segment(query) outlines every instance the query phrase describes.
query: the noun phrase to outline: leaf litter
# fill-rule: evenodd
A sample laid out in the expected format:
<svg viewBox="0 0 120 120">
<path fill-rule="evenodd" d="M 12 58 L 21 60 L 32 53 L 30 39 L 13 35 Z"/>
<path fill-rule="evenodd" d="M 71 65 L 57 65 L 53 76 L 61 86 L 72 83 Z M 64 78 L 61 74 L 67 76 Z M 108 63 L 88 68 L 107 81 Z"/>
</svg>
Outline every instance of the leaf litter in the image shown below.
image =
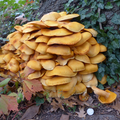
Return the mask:
<svg viewBox="0 0 120 120">
<path fill-rule="evenodd" d="M 36 115 L 37 115 L 39 111 L 40 105 L 38 106 L 34 105 L 30 107 L 29 107 L 20 119 L 21 120 L 26 120 L 24 119 L 28 120 L 26 119 L 31 119 Z"/>
</svg>

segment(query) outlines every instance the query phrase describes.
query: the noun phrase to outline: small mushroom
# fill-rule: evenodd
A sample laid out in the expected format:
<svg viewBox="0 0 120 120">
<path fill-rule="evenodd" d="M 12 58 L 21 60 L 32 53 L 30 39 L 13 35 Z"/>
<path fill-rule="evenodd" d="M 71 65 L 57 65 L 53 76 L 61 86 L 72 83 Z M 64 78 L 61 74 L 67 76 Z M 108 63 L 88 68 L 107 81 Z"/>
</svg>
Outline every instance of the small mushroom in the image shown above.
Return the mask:
<svg viewBox="0 0 120 120">
<path fill-rule="evenodd" d="M 97 44 L 97 42 L 95 38 L 93 37 L 91 37 L 91 38 L 87 40 L 91 45 L 93 45 Z"/>
<path fill-rule="evenodd" d="M 93 73 L 98 71 L 98 65 L 96 64 L 85 64 L 85 70 L 79 72 L 79 74 L 83 74 L 81 75 L 85 74 L 83 75 Z"/>
<path fill-rule="evenodd" d="M 7 64 L 9 62 L 14 55 L 12 52 L 7 53 L 6 55 L 4 55 L 3 59 Z"/>
<path fill-rule="evenodd" d="M 107 75 L 104 75 L 101 80 L 99 80 L 100 83 L 104 85 L 104 84 L 108 83 L 107 82 L 106 78 L 107 80 Z"/>
<path fill-rule="evenodd" d="M 104 54 L 100 53 L 99 54 L 95 56 L 90 58 L 91 63 L 93 64 L 97 64 L 104 61 L 106 58 Z"/>
<path fill-rule="evenodd" d="M 83 63 L 80 61 L 74 59 L 70 59 L 72 60 L 69 60 L 68 65 L 72 70 L 74 72 L 82 71 L 86 69 L 85 68 L 84 63 Z"/>
<path fill-rule="evenodd" d="M 74 87 L 69 91 L 57 91 L 58 97 L 61 97 L 65 99 L 68 98 L 75 93 L 75 87 Z"/>
<path fill-rule="evenodd" d="M 46 51 L 47 53 L 59 55 L 71 55 L 71 50 L 69 46 L 61 45 L 51 45 L 53 46 L 49 46 Z"/>
<path fill-rule="evenodd" d="M 91 33 L 87 32 L 83 32 L 81 35 L 81 39 L 77 44 L 76 42 L 75 46 L 79 46 L 86 42 L 86 41 L 92 37 Z"/>
<path fill-rule="evenodd" d="M 58 13 L 62 16 L 68 15 L 67 14 L 67 12 L 63 11 Z"/>
<path fill-rule="evenodd" d="M 32 32 L 38 30 L 40 30 L 40 28 L 33 26 L 25 26 L 27 27 L 23 28 L 23 33 L 27 33 Z"/>
<path fill-rule="evenodd" d="M 24 60 L 24 61 L 28 61 L 30 57 L 31 56 L 24 53 L 21 53 L 20 56 L 20 58 Z"/>
<path fill-rule="evenodd" d="M 91 73 L 92 74 L 88 74 L 82 75 L 82 82 L 84 83 L 85 82 L 89 82 L 91 79 L 92 81 L 92 79 L 94 75 Z"/>
<path fill-rule="evenodd" d="M 80 41 L 81 39 L 81 33 L 77 32 L 79 33 L 75 33 L 71 35 L 60 37 L 56 37 L 50 38 L 49 42 L 48 40 L 48 45 L 56 44 L 69 45 L 73 45 Z"/>
<path fill-rule="evenodd" d="M 77 78 L 76 77 L 72 77 L 71 81 L 70 82 L 66 84 L 58 85 L 56 87 L 58 92 L 59 91 L 69 91 L 75 86 L 77 82 Z"/>
<path fill-rule="evenodd" d="M 45 70 L 53 70 L 55 67 L 55 61 L 53 60 L 42 60 L 40 61 L 42 66 Z"/>
<path fill-rule="evenodd" d="M 81 94 L 86 91 L 86 86 L 82 83 L 78 83 L 77 85 L 76 83 L 75 90 L 75 94 Z"/>
<path fill-rule="evenodd" d="M 91 47 L 91 44 L 88 42 L 86 42 L 81 45 L 74 48 L 74 53 L 76 54 L 83 55 L 87 54 Z"/>
<path fill-rule="evenodd" d="M 54 21 L 48 20 L 43 22 L 49 27 L 58 27 L 58 25 L 59 25 L 57 21 Z"/>
<path fill-rule="evenodd" d="M 30 40 L 41 35 L 42 35 L 41 30 L 40 30 L 36 32 L 33 32 L 27 40 Z M 26 34 L 28 34 L 27 32 Z"/>
<path fill-rule="evenodd" d="M 41 21 L 47 21 L 48 20 L 55 21 L 60 17 L 62 16 L 58 13 L 56 12 L 51 12 L 49 13 L 44 15 L 41 19 Z"/>
<path fill-rule="evenodd" d="M 34 50 L 28 47 L 27 45 L 23 44 L 17 49 L 24 53 L 28 55 L 30 55 L 34 53 Z"/>
<path fill-rule="evenodd" d="M 43 85 L 44 90 L 55 92 L 56 92 L 56 86 L 45 86 Z"/>
<path fill-rule="evenodd" d="M 48 71 L 47 70 L 45 75 L 48 76 L 55 76 L 55 75 L 67 77 L 71 77 L 76 76 L 77 73 L 75 73 L 66 65 L 64 66 L 57 66 L 52 70 Z"/>
<path fill-rule="evenodd" d="M 36 49 L 36 51 L 42 54 L 46 54 L 47 52 L 46 53 L 48 46 L 46 43 L 39 43 Z"/>
<path fill-rule="evenodd" d="M 69 31 L 76 32 L 80 32 L 85 26 L 84 25 L 77 22 L 69 22 L 65 23 L 67 22 L 61 22 L 64 23 L 59 26 L 62 27 L 63 27 L 69 30 Z"/>
<path fill-rule="evenodd" d="M 115 93 L 108 90 L 104 90 L 106 91 L 100 89 L 95 86 L 93 86 L 91 87 L 95 94 L 98 95 L 98 100 L 103 104 L 107 104 L 111 103 L 116 99 L 117 95 Z"/>
<path fill-rule="evenodd" d="M 98 85 L 98 81 L 95 75 L 94 75 L 90 81 L 86 82 L 84 82 L 84 85 L 88 88 L 92 87 L 93 86 L 97 86 Z"/>
<path fill-rule="evenodd" d="M 52 86 L 64 84 L 69 83 L 72 79 L 73 78 L 63 77 L 51 77 L 53 78 L 49 78 L 45 80 L 45 84 L 48 86 Z"/>
<path fill-rule="evenodd" d="M 70 20 L 79 16 L 79 14 L 69 14 L 62 16 L 57 19 L 57 21 L 60 21 L 58 22 L 63 21 Z"/>
<path fill-rule="evenodd" d="M 87 88 L 83 93 L 79 95 L 79 99 L 84 102 L 88 100 L 89 98 L 89 94 L 87 92 Z"/>
<path fill-rule="evenodd" d="M 100 46 L 97 42 L 97 44 L 91 46 L 88 52 L 87 51 L 87 55 L 90 57 L 93 57 L 97 55 L 100 51 Z"/>
<path fill-rule="evenodd" d="M 30 35 L 30 33 L 27 33 L 23 34 L 23 35 L 20 40 L 22 42 L 23 42 L 29 39 Z"/>
<path fill-rule="evenodd" d="M 74 59 L 74 57 L 64 58 L 62 56 L 58 56 L 56 59 L 57 62 L 61 65 L 66 65 L 70 59 Z"/>
<path fill-rule="evenodd" d="M 84 63 L 90 63 L 90 60 L 88 56 L 86 55 L 75 55 L 75 59 L 80 61 Z"/>
<path fill-rule="evenodd" d="M 9 42 L 3 46 L 2 49 L 10 51 L 13 51 L 17 49 Z"/>
<path fill-rule="evenodd" d="M 42 36 L 42 35 L 38 37 L 37 37 L 35 41 L 35 42 L 39 43 L 44 42 L 42 43 L 47 43 L 49 41 L 50 37 L 46 36 Z"/>
<path fill-rule="evenodd" d="M 101 44 L 100 45 L 100 52 L 106 52 L 107 51 L 107 47 Z"/>
<path fill-rule="evenodd" d="M 23 27 L 19 25 L 17 25 L 14 27 L 17 31 L 22 32 L 23 28 L 22 30 Z"/>
<path fill-rule="evenodd" d="M 28 67 L 35 70 L 41 70 L 42 67 L 39 61 L 35 60 L 30 60 L 27 64 Z"/>
<path fill-rule="evenodd" d="M 30 48 L 34 50 L 36 49 L 38 44 L 33 40 L 29 41 L 24 41 L 24 45 L 25 44 Z"/>
<path fill-rule="evenodd" d="M 48 53 L 46 54 L 41 54 L 37 56 L 37 60 L 44 59 L 50 59 L 56 57 L 53 55 Z"/>
<path fill-rule="evenodd" d="M 31 80 L 32 79 L 40 78 L 41 76 L 41 72 L 40 71 L 36 71 L 32 73 L 27 76 L 27 78 Z"/>
<path fill-rule="evenodd" d="M 34 21 L 30 22 L 26 24 L 27 26 L 26 27 L 32 26 L 34 29 L 34 27 L 39 28 L 39 30 L 43 28 L 44 28 L 48 27 L 41 21 Z"/>
<path fill-rule="evenodd" d="M 0 56 L 0 64 L 6 63 L 5 62 L 5 60 L 3 58 L 6 56 L 3 54 L 1 55 Z"/>
<path fill-rule="evenodd" d="M 16 59 L 12 58 L 8 64 L 7 63 L 8 68 L 11 72 L 15 73 L 19 71 L 19 63 Z"/>
<path fill-rule="evenodd" d="M 71 35 L 73 33 L 64 28 L 60 28 L 58 29 L 52 29 L 54 30 L 48 29 L 41 29 L 41 33 L 45 36 L 62 36 Z"/>
<path fill-rule="evenodd" d="M 88 29 L 84 28 L 84 30 L 90 32 L 94 38 L 95 37 L 96 37 L 98 33 L 97 34 L 97 30 L 96 32 L 95 30 L 90 28 Z"/>
</svg>

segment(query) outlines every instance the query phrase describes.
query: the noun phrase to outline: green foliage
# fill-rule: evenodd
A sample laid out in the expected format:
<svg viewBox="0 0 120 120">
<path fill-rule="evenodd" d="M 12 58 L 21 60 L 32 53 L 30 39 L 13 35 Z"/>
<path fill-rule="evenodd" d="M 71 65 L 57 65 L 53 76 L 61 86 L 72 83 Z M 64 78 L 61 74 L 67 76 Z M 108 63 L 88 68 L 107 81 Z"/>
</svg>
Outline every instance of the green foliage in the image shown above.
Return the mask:
<svg viewBox="0 0 120 120">
<path fill-rule="evenodd" d="M 0 83 L 0 87 L 2 87 L 6 85 L 11 79 L 12 78 L 8 78 L 6 79 L 1 82 Z"/>
<path fill-rule="evenodd" d="M 40 0 L 35 0 L 35 2 L 31 4 L 26 4 L 26 0 L 19 0 L 18 4 L 17 2 L 16 4 L 16 0 L 3 0 L 1 1 L 0 2 L 0 27 L 1 25 L 0 30 L 0 37 L 5 38 L 6 38 L 6 36 L 10 33 L 15 31 L 14 27 L 15 25 L 15 17 L 16 17 L 22 14 L 23 12 L 25 15 L 25 16 L 28 20 L 29 21 L 38 20 L 39 13 L 35 13 L 35 11 L 37 11 L 39 9 L 40 5 Z"/>
<path fill-rule="evenodd" d="M 46 100 L 50 103 L 51 103 L 51 101 L 49 97 L 49 92 L 48 91 L 44 91 L 43 95 L 46 96 Z"/>
<path fill-rule="evenodd" d="M 38 106 L 44 103 L 44 98 L 41 98 L 37 96 L 35 99 L 36 103 L 37 107 Z"/>
<path fill-rule="evenodd" d="M 69 12 L 67 13 L 72 13 L 74 12 L 80 14 L 80 18 L 79 22 L 85 25 L 86 28 L 91 28 L 95 29 L 98 33 L 97 38 L 96 38 L 99 44 L 100 43 L 106 46 L 107 48 L 107 52 L 104 53 L 106 57 L 106 60 L 98 65 L 99 67 L 98 71 L 95 74 L 100 81 L 105 74 L 109 75 L 107 77 L 108 85 L 110 85 L 110 87 L 113 83 L 118 82 L 120 81 L 120 41 L 119 28 L 118 26 L 118 30 L 116 30 L 114 29 L 114 25 L 112 26 L 105 26 L 105 24 L 107 20 L 105 14 L 102 12 L 98 13 L 98 9 L 105 10 L 103 11 L 114 8 L 113 7 L 113 3 L 115 3 L 119 8 L 120 4 L 120 1 L 118 0 L 114 0 L 111 2 L 109 2 L 109 1 L 105 3 L 103 0 L 92 0 L 88 1 L 84 0 L 79 0 L 79 2 L 76 7 L 71 4 L 67 5 L 67 7 L 65 7 L 65 11 Z M 120 15 L 119 15 L 116 13 L 115 13 L 111 20 L 112 23 L 118 25 L 120 25 Z M 104 25 L 102 25 L 103 29 L 100 29 L 99 23 L 104 23 Z M 101 84 L 98 85 L 99 88 L 104 89 L 104 86 Z"/>
<path fill-rule="evenodd" d="M 107 2 L 107 5 L 106 3 L 105 9 L 112 9 L 113 8 L 113 4 L 112 6 L 111 2 Z"/>
<path fill-rule="evenodd" d="M 72 107 L 68 107 L 68 110 L 71 112 L 75 112 L 76 110 L 76 106 Z"/>
</svg>

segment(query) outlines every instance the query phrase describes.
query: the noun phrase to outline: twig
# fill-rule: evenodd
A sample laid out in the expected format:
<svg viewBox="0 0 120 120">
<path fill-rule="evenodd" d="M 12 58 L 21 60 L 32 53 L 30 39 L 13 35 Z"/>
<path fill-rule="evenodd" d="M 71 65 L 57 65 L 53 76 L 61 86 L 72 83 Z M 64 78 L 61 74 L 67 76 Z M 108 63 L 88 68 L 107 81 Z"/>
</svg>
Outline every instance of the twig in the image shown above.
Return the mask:
<svg viewBox="0 0 120 120">
<path fill-rule="evenodd" d="M 102 24 L 100 21 L 99 24 L 100 29 L 102 29 L 103 31 Z M 98 6 L 98 12 L 100 18 L 100 12 L 101 10 Z"/>
</svg>

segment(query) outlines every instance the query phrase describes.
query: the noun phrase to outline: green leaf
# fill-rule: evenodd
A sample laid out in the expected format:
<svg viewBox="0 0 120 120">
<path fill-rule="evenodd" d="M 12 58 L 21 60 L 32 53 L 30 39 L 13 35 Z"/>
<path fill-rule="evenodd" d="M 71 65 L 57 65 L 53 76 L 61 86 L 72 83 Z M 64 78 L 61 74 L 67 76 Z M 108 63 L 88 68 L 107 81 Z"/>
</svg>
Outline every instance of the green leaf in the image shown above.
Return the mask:
<svg viewBox="0 0 120 120">
<path fill-rule="evenodd" d="M 112 18 L 111 22 L 115 24 L 120 24 L 120 15 L 119 15 L 115 13 L 113 17 Z"/>
<path fill-rule="evenodd" d="M 98 84 L 98 88 L 102 89 L 103 90 L 104 90 L 104 86 L 100 83 Z"/>
<path fill-rule="evenodd" d="M 1 112 L 5 114 L 8 114 L 8 106 L 4 100 L 0 98 L 0 115 L 1 117 Z"/>
<path fill-rule="evenodd" d="M 87 5 L 87 0 L 85 0 L 84 1 Z"/>
<path fill-rule="evenodd" d="M 118 39 L 114 39 L 116 40 L 112 41 L 112 43 L 111 43 L 114 48 L 117 49 L 115 48 L 120 48 Z"/>
<path fill-rule="evenodd" d="M 0 83 L 0 87 L 2 87 L 6 85 L 11 79 L 12 78 L 8 78 L 6 79 L 1 82 Z"/>
<path fill-rule="evenodd" d="M 110 86 L 115 83 L 115 80 L 111 78 L 108 76 L 107 77 L 107 81 L 109 86 Z"/>
<path fill-rule="evenodd" d="M 105 9 L 112 9 L 113 8 L 113 4 L 112 6 L 111 2 L 107 2 L 107 5 L 106 3 Z"/>
<path fill-rule="evenodd" d="M 35 99 L 36 103 L 37 107 L 38 106 L 44 103 L 44 98 L 41 98 L 37 96 Z"/>
<path fill-rule="evenodd" d="M 106 17 L 105 14 L 101 14 L 99 18 L 98 17 L 98 22 L 102 22 L 101 23 L 106 21 Z"/>
<path fill-rule="evenodd" d="M 116 1 L 117 6 L 119 7 L 120 5 L 120 1 Z"/>
<path fill-rule="evenodd" d="M 102 9 L 104 9 L 104 4 L 102 3 L 98 3 L 97 6 Z"/>
</svg>

